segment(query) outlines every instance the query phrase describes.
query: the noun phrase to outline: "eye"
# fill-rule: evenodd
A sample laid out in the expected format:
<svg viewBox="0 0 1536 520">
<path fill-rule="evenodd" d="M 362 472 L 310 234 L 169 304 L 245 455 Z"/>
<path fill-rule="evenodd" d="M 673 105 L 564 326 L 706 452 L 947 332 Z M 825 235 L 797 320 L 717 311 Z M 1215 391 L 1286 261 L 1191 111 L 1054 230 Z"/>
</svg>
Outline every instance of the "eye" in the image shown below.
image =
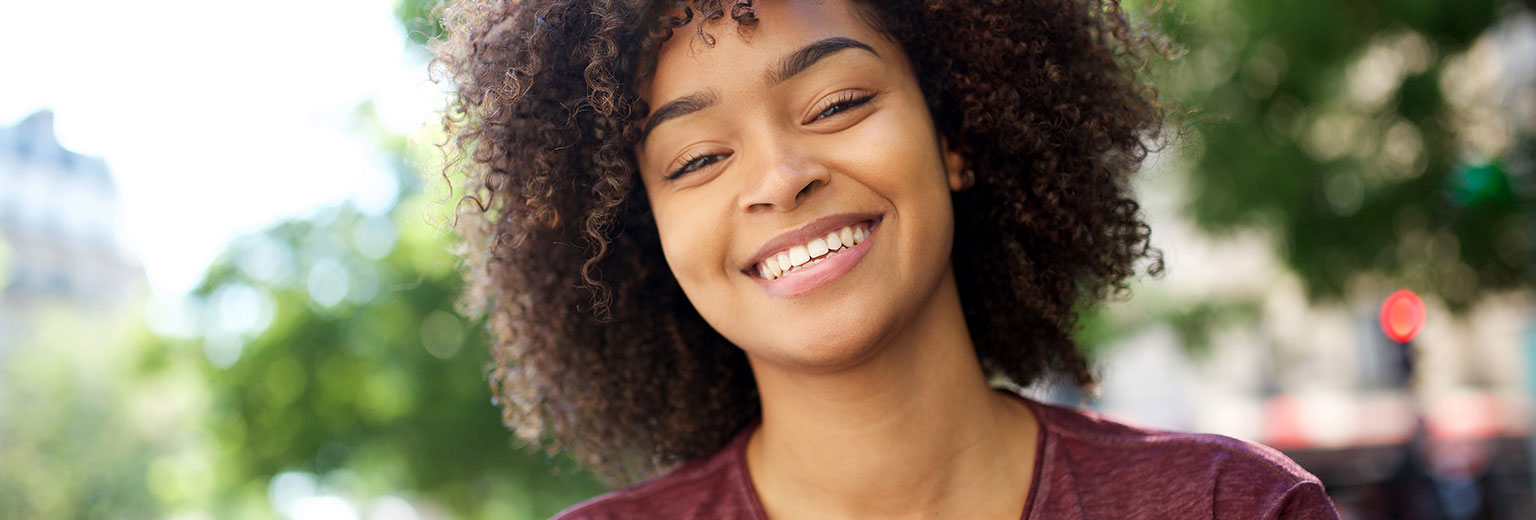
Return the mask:
<svg viewBox="0 0 1536 520">
<path fill-rule="evenodd" d="M 701 154 L 688 156 L 680 162 L 683 165 L 664 177 L 667 180 L 673 180 L 685 174 L 701 169 L 726 158 L 730 154 Z"/>
<path fill-rule="evenodd" d="M 845 92 L 837 96 L 834 101 L 816 115 L 811 122 L 813 122 L 833 116 L 858 107 L 867 103 L 875 98 L 875 94 L 871 93 L 864 94 L 855 92 Z"/>
</svg>

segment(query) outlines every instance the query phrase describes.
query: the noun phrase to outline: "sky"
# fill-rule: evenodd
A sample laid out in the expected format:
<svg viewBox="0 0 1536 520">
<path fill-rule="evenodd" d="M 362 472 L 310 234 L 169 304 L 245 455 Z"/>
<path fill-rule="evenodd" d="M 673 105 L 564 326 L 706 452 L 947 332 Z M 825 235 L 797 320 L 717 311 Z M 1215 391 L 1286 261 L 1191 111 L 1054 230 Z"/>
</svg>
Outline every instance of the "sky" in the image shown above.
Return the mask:
<svg viewBox="0 0 1536 520">
<path fill-rule="evenodd" d="M 152 291 L 160 297 L 184 295 L 200 280 L 206 268 L 232 238 L 351 199 L 367 212 L 382 212 L 392 200 L 397 186 L 385 159 L 367 139 L 353 132 L 358 104 L 372 99 L 386 125 L 396 132 L 411 134 L 442 105 L 441 89 L 427 79 L 424 53 L 410 49 L 392 13 L 392 0 L 328 0 L 317 2 L 219 2 L 183 0 L 49 2 L 0 0 L 0 72 L 0 126 L 11 126 L 38 109 L 54 110 L 57 136 L 67 149 L 106 159 L 121 194 L 125 240 L 144 265 Z"/>
</svg>

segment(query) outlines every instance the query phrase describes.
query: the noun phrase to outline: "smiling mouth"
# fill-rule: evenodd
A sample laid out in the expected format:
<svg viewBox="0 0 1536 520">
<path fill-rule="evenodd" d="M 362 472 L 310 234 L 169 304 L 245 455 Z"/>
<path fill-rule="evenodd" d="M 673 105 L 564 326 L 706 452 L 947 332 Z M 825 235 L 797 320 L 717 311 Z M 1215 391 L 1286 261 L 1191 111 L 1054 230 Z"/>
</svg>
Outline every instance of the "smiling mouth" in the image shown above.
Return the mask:
<svg viewBox="0 0 1536 520">
<path fill-rule="evenodd" d="M 861 221 L 812 239 L 803 244 L 793 246 L 769 255 L 755 265 L 757 278 L 771 281 L 795 276 L 808 269 L 847 251 L 865 241 L 873 230 L 876 221 Z"/>
</svg>

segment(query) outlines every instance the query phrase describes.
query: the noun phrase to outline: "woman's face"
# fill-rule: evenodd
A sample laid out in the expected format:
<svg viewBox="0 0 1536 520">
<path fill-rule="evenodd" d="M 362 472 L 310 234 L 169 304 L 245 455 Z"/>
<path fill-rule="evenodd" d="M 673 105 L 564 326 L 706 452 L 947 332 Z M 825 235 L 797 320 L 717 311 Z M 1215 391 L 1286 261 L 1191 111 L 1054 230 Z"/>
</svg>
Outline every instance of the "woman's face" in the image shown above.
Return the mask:
<svg viewBox="0 0 1536 520">
<path fill-rule="evenodd" d="M 652 108 L 637 156 L 668 264 L 693 305 L 715 329 L 758 361 L 834 370 L 868 357 L 872 348 L 919 319 L 950 270 L 953 222 L 949 191 L 959 185 L 962 160 L 939 140 L 910 64 L 900 46 L 864 23 L 845 1 L 758 1 L 758 25 L 741 31 L 729 20 L 705 28 L 717 41 L 711 48 L 694 37 L 696 26 L 681 27 L 660 51 L 656 74 L 640 91 Z"/>
</svg>

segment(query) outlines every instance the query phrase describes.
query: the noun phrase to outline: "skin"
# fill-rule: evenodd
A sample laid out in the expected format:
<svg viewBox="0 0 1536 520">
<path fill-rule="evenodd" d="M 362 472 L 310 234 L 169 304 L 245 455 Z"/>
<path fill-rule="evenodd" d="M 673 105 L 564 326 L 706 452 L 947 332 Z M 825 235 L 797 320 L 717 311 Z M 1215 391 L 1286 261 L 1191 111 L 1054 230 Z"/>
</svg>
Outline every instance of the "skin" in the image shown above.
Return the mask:
<svg viewBox="0 0 1536 520">
<path fill-rule="evenodd" d="M 713 99 L 709 107 L 657 124 L 635 151 L 669 266 L 695 307 L 713 327 L 747 353 L 761 394 L 763 421 L 746 446 L 749 472 L 765 511 L 773 518 L 1020 518 L 1030 488 L 1038 427 L 1028 408 L 1014 398 L 990 389 L 972 348 L 950 262 L 954 224 L 949 192 L 964 188 L 964 159 L 937 136 L 911 67 L 900 46 L 864 23 L 844 1 L 757 2 L 758 26 L 739 33 L 731 23 L 708 27 L 718 42 L 711 48 L 691 37 L 696 26 L 680 28 L 659 53 L 657 71 L 640 93 L 654 108 L 699 92 Z M 852 269 L 827 285 L 794 297 L 774 293 L 743 269 L 767 241 L 822 217 L 842 213 L 877 213 L 882 219 L 868 253 Z M 770 77 L 783 58 L 815 42 L 840 36 L 870 46 L 836 51 L 782 82 Z M 669 180 L 689 160 L 695 168 Z M 874 94 L 863 104 L 848 103 Z"/>
</svg>

